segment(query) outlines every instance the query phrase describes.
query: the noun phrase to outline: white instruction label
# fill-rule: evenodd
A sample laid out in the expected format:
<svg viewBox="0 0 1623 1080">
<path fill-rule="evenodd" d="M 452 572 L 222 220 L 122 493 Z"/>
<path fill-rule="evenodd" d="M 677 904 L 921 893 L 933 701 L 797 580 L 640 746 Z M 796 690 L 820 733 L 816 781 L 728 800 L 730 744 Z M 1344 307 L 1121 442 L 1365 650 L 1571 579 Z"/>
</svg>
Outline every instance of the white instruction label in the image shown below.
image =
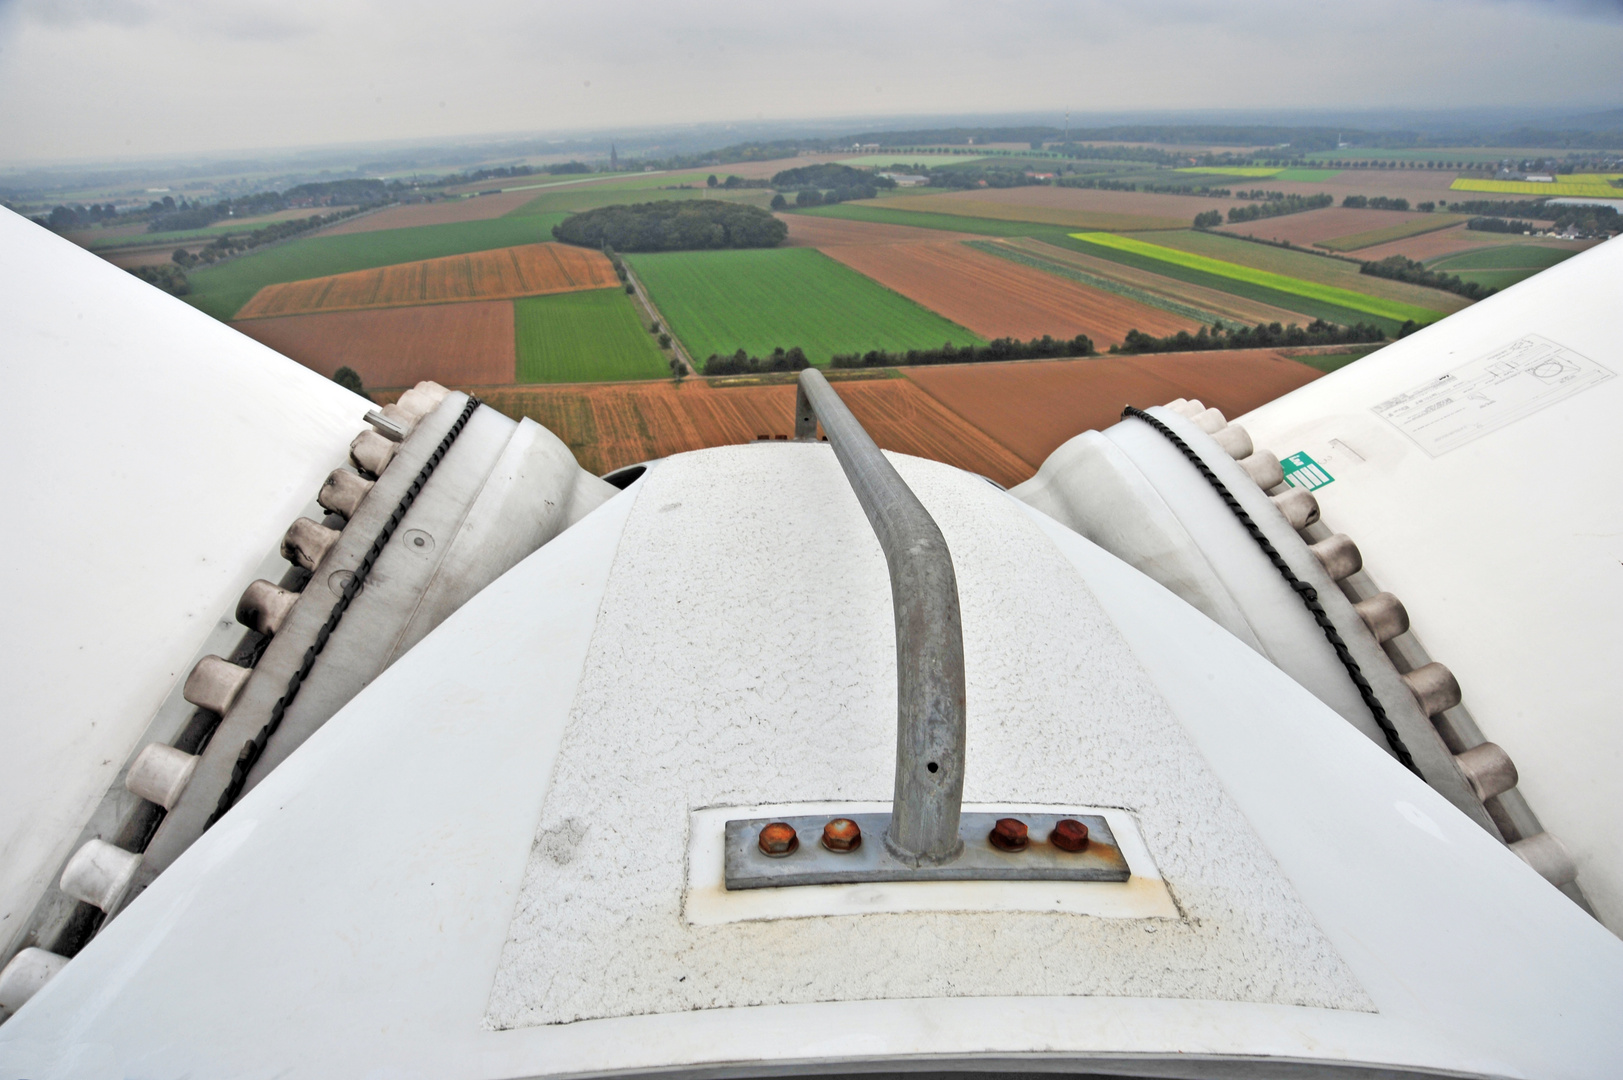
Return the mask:
<svg viewBox="0 0 1623 1080">
<path fill-rule="evenodd" d="M 1613 377 L 1611 370 L 1540 335 L 1529 334 L 1487 355 L 1452 370 L 1373 407 L 1374 412 L 1397 427 L 1434 458 Z"/>
</svg>

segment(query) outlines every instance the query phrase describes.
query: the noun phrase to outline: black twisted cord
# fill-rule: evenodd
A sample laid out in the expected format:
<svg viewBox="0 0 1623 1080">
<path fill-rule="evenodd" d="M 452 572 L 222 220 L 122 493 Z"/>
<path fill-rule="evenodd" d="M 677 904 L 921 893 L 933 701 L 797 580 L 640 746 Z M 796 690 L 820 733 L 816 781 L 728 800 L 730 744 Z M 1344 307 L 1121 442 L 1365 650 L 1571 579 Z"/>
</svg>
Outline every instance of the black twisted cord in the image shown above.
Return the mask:
<svg viewBox="0 0 1623 1080">
<path fill-rule="evenodd" d="M 1235 497 L 1192 448 L 1187 445 L 1175 432 L 1153 416 L 1135 407 L 1127 406 L 1122 413 L 1123 418 L 1132 417 L 1146 422 L 1177 447 L 1222 499 L 1293 591 L 1299 596 L 1339 658 L 1398 760 L 1417 777 L 1421 775 L 1400 735 L 1329 616 L 1319 602 L 1316 588 L 1298 578 L 1274 546 Z"/>
<path fill-rule="evenodd" d="M 370 548 L 356 567 L 313 642 L 306 650 L 298 669 L 290 676 L 285 692 L 272 707 L 267 721 L 254 738 L 245 742 L 234 764 L 231 777 L 204 829 L 209 828 L 229 810 L 240 793 L 253 766 L 263 753 L 322 650 L 365 581 L 371 569 L 423 487 L 480 403 L 478 399 L 470 397 L 463 410 L 404 493 L 399 503 L 383 525 Z"/>
</svg>

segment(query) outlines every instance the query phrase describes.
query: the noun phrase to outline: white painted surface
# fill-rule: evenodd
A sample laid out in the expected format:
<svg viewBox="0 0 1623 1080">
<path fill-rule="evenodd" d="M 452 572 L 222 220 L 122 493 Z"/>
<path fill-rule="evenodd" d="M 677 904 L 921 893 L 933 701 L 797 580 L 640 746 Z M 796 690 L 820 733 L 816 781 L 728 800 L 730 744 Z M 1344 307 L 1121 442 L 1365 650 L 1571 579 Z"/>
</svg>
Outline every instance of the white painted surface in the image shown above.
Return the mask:
<svg viewBox="0 0 1623 1080">
<path fill-rule="evenodd" d="M 10 402 L 0 552 L 5 602 L 0 612 L 0 884 L 0 956 L 7 955 L 36 901 L 71 851 L 88 816 L 223 613 L 228 618 L 255 569 L 344 455 L 369 406 L 361 399 L 9 211 L 0 211 L 0 373 Z"/>
<path fill-rule="evenodd" d="M 1378 1012 L 1158 997 L 1153 974 L 1139 993 L 1108 997 L 976 996 L 688 1010 L 496 1032 L 481 1022 L 615 561 L 630 516 L 708 497 L 702 476 L 660 500 L 647 481 L 705 453 L 672 460 L 484 590 L 352 702 L 184 856 L 1 1031 L 0 1058 L 6 1077 L 122 1077 L 137 1075 L 495 1078 L 736 1067 L 804 1073 L 807 1065 L 1075 1069 L 1108 1062 L 1176 1059 L 1184 1076 L 1215 1058 L 1231 1070 L 1254 1058 L 1379 1063 L 1506 1077 L 1610 1077 L 1623 1056 L 1623 945 L 1265 660 L 1174 597 L 1061 526 L 1009 498 L 979 510 L 1020 534 L 1022 514 L 1075 573 L 1176 723 L 1370 997 Z M 921 939 L 914 962 L 928 964 L 960 947 L 949 933 Z M 737 453 L 754 470 L 805 452 L 783 445 Z M 828 522 L 824 544 L 856 544 L 848 521 Z M 689 565 L 716 553 L 666 546 L 664 557 Z M 1151 948 L 1161 929 L 1122 940 L 1121 949 Z M 886 916 L 838 920 L 859 936 Z M 744 521 L 738 535 L 764 539 L 769 522 Z M 617 759 L 671 750 L 622 744 Z M 752 962 L 768 978 L 777 959 L 768 952 Z M 933 510 L 954 491 L 921 491 Z M 910 477 L 941 468 L 902 460 Z M 970 777 L 990 760 L 971 748 Z M 824 638 L 806 626 L 808 651 Z"/>
<path fill-rule="evenodd" d="M 949 466 L 897 456 L 897 468 L 935 518 L 953 555 L 962 617 L 969 722 L 964 800 L 1117 806 L 1131 812 L 1184 917 L 1148 935 L 1131 920 L 1026 911 L 932 912 L 697 926 L 682 920 L 687 818 L 691 808 L 752 803 L 885 800 L 894 790 L 896 684 L 891 586 L 879 544 L 827 443 L 725 448 L 674 458 L 645 478 L 610 579 L 486 1018 L 498 1029 L 700 1008 L 836 1000 L 1036 994 L 1192 997 L 1367 1010 L 1369 1001 L 1192 748 L 1125 645 L 1060 552 L 993 487 Z M 929 963 L 917 962 L 921 940 L 953 941 Z"/>
<path fill-rule="evenodd" d="M 1180 914 L 1130 813 L 1119 808 L 1022 804 L 965 804 L 964 812 L 1031 813 L 1095 814 L 1104 817 L 1132 875 L 1127 882 L 969 881 L 863 883 L 727 891 L 725 883 L 724 826 L 729 819 L 889 812 L 891 803 L 883 802 L 769 804 L 696 810 L 690 815 L 686 889 L 682 902 L 682 919 L 696 926 L 751 920 L 919 912 L 1035 912 L 1143 919 L 1180 919 Z M 872 836 L 864 842 L 881 842 Z"/>
<path fill-rule="evenodd" d="M 1403 600 L 1419 641 L 1458 676 L 1467 706 L 1489 740 L 1504 746 L 1518 767 L 1521 790 L 1545 827 L 1565 841 L 1578 859 L 1579 883 L 1608 927 L 1623 934 L 1623 712 L 1623 424 L 1623 242 L 1609 241 L 1238 419 L 1258 442 L 1286 455 L 1306 451 L 1335 479 L 1315 492 L 1327 527 L 1351 535 L 1374 582 Z M 1465 442 L 1437 430 L 1414 439 L 1381 415 L 1403 412 L 1389 402 L 1430 379 L 1461 369 L 1477 372 L 1479 360 L 1534 334 L 1585 360 L 1572 366 L 1584 383 L 1566 396 L 1551 391 L 1535 412 L 1521 407 L 1537 395 L 1485 387 L 1472 413 L 1485 429 Z"/>
</svg>

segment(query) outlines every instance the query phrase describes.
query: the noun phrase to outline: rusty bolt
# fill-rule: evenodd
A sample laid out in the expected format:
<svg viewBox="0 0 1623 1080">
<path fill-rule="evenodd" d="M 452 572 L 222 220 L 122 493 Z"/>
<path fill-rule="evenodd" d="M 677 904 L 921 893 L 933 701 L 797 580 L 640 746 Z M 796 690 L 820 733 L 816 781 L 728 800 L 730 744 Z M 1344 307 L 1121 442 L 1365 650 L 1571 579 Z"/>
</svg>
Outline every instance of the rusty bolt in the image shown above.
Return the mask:
<svg viewBox="0 0 1623 1080">
<path fill-rule="evenodd" d="M 1066 852 L 1074 853 L 1083 851 L 1088 843 L 1089 830 L 1085 824 L 1077 820 L 1067 818 L 1057 822 L 1049 837 L 1049 842 L 1054 846 Z"/>
<path fill-rule="evenodd" d="M 839 853 L 847 853 L 855 850 L 861 846 L 862 840 L 860 828 L 855 821 L 845 818 L 837 818 L 828 822 L 823 828 L 822 843 L 828 850 Z"/>
<path fill-rule="evenodd" d="M 785 822 L 775 822 L 763 827 L 758 838 L 758 845 L 761 852 L 769 857 L 776 858 L 786 857 L 798 849 L 798 838 L 794 829 Z"/>
<path fill-rule="evenodd" d="M 997 820 L 988 838 L 992 845 L 1002 851 L 1013 852 L 1024 850 L 1028 844 L 1028 829 L 1025 823 L 1017 819 L 1005 818 Z"/>
</svg>

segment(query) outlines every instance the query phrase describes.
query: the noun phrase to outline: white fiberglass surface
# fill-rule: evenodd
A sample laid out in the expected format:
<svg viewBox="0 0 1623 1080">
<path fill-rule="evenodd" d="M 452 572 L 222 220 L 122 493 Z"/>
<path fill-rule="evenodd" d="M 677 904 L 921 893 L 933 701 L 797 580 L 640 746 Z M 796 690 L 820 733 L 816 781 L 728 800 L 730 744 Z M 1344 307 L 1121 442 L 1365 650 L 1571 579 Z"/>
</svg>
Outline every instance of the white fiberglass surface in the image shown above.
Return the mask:
<svg viewBox="0 0 1623 1080">
<path fill-rule="evenodd" d="M 0 684 L 6 687 L 0 734 L 0 949 L 11 942 L 160 705 L 286 530 L 345 454 L 370 405 L 336 385 L 11 212 L 0 210 L 0 368 L 7 396 L 5 495 L 11 524 L 0 533 L 5 602 L 0 611 Z"/>
</svg>

